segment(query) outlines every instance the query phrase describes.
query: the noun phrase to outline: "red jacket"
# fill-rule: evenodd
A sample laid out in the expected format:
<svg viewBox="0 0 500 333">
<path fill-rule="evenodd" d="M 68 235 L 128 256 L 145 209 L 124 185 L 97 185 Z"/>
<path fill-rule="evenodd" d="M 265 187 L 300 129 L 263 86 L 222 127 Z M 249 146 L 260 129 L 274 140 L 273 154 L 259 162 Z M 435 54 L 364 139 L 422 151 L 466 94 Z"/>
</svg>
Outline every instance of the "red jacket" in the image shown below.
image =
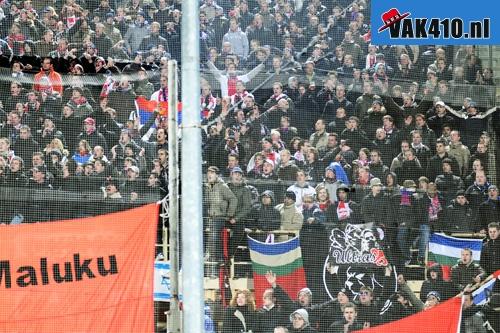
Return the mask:
<svg viewBox="0 0 500 333">
<path fill-rule="evenodd" d="M 34 90 L 41 92 L 58 92 L 61 96 L 63 93 L 63 88 L 61 75 L 52 69 L 49 72 L 47 76 L 43 68 L 40 72 L 35 75 L 34 80 Z"/>
</svg>

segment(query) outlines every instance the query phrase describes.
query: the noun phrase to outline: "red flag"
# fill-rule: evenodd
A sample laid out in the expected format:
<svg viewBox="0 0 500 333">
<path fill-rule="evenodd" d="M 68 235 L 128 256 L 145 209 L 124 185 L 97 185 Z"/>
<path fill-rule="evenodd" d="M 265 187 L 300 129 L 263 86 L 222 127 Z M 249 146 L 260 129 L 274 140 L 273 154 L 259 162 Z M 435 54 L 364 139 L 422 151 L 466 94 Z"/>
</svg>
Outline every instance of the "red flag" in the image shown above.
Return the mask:
<svg viewBox="0 0 500 333">
<path fill-rule="evenodd" d="M 57 222 L 0 227 L 0 332 L 35 332 L 39 333 L 78 332 L 154 332 L 153 280 L 154 246 L 159 205 L 150 204 L 135 209 L 95 217 Z"/>
<path fill-rule="evenodd" d="M 144 96 L 140 96 L 136 98 L 136 100 L 138 109 L 142 110 L 146 112 L 154 112 L 154 111 L 157 107 L 159 110 L 160 115 L 165 116 L 169 115 L 168 114 L 168 101 L 160 101 L 160 102 L 152 100 L 147 100 Z M 177 108 L 179 113 L 181 112 L 182 108 L 182 103 L 178 101 Z"/>
<path fill-rule="evenodd" d="M 461 298 L 455 297 L 428 310 L 425 310 L 411 316 L 389 323 L 372 328 L 360 330 L 355 332 L 372 333 L 384 333 L 388 332 L 407 333 L 454 333 L 458 331 L 461 314 Z"/>
</svg>

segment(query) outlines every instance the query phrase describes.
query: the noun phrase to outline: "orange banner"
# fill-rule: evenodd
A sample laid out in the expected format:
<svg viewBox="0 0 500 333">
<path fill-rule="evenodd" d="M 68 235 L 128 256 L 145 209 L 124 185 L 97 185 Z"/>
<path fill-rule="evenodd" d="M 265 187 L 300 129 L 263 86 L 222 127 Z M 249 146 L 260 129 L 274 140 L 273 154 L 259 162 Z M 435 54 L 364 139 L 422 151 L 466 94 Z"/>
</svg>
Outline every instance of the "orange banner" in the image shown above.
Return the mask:
<svg viewBox="0 0 500 333">
<path fill-rule="evenodd" d="M 154 332 L 153 297 L 154 248 L 159 205 L 151 204 L 127 211 L 83 219 L 11 226 L 0 226 L 0 332 L 51 332 Z"/>
</svg>

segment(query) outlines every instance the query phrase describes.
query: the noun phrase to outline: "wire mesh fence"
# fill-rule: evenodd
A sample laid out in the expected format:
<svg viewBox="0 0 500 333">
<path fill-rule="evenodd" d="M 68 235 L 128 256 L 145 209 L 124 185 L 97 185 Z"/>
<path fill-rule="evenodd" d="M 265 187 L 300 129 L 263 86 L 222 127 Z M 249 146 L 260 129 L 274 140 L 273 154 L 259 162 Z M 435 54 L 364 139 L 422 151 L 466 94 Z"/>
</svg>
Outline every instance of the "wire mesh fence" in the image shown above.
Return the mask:
<svg viewBox="0 0 500 333">
<path fill-rule="evenodd" d="M 495 75 L 473 46 L 375 46 L 370 44 L 369 1 L 204 1 L 200 3 L 200 78 L 202 87 L 200 105 L 204 182 L 192 191 L 203 191 L 206 307 L 206 332 L 348 332 L 399 320 L 446 302 L 461 291 L 485 282 L 499 268 L 498 245 L 500 210 L 498 196 L 499 162 L 497 151 L 500 117 L 497 111 Z M 2 3 L 0 71 L 0 223 L 10 225 L 86 217 L 118 211 L 161 200 L 168 192 L 168 149 L 167 118 L 168 90 L 167 59 L 180 61 L 182 1 L 74 1 Z M 465 332 L 498 329 L 498 293 L 483 302 L 466 298 L 462 323 Z M 164 331 L 168 301 L 168 270 L 159 264 L 169 261 L 168 249 L 157 247 L 158 287 L 155 291 L 157 331 Z M 161 245 L 169 219 L 159 218 L 157 243 Z M 181 265 L 189 264 L 189 253 L 183 253 Z M 441 318 L 455 320 L 451 314 Z"/>
</svg>

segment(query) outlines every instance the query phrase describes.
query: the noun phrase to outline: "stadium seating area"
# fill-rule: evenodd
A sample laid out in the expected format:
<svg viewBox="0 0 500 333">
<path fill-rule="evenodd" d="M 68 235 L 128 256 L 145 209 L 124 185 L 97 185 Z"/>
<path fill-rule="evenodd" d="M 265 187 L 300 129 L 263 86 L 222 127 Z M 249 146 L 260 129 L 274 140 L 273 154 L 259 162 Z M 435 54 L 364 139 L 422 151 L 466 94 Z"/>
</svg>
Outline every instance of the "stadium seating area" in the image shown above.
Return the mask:
<svg viewBox="0 0 500 333">
<path fill-rule="evenodd" d="M 498 141 L 500 137 L 500 114 L 497 110 L 495 74 L 475 46 L 376 46 L 371 44 L 370 0 L 201 0 L 200 5 L 200 62 L 203 170 L 206 175 L 203 185 L 207 289 L 215 290 L 207 302 L 214 325 L 207 325 L 207 332 L 288 332 L 337 332 L 347 332 L 396 320 L 433 306 L 484 280 L 499 267 L 498 235 L 500 218 Z M 16 0 L 0 2 L 0 224 L 8 225 L 96 215 L 158 201 L 168 193 L 168 147 L 167 122 L 162 109 L 168 101 L 167 60 L 174 59 L 181 63 L 182 0 Z M 300 239 L 305 285 L 293 300 L 282 270 L 264 272 L 260 278 L 268 289 L 257 295 L 257 284 L 237 279 L 255 276 L 257 265 L 246 236 L 263 245 Z M 381 286 L 394 275 L 393 286 L 347 288 L 350 271 L 333 259 L 332 246 L 339 232 L 344 236 L 362 232 L 365 242 L 385 256 L 386 264 L 369 268 L 361 274 L 377 276 Z M 469 263 L 466 249 L 449 280 L 442 280 L 440 267 L 423 268 L 439 261 L 429 257 L 429 240 L 435 232 L 485 240 L 479 259 Z M 481 332 L 479 318 L 488 322 L 491 309 L 473 305 L 462 322 L 465 332 Z M 231 300 L 229 289 L 240 289 Z"/>
</svg>

